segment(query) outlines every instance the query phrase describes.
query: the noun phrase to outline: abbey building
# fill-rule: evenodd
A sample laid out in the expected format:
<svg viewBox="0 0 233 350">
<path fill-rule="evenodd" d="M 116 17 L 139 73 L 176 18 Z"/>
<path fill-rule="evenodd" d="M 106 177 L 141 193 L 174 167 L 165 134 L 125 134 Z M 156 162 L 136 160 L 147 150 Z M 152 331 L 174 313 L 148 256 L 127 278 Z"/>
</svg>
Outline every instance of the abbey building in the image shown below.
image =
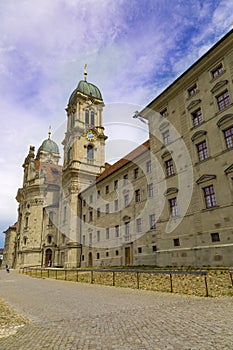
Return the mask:
<svg viewBox="0 0 233 350">
<path fill-rule="evenodd" d="M 67 129 L 62 143 L 64 152 L 63 166 L 59 165 L 59 147 L 51 138 L 50 134 L 37 151 L 31 146 L 23 164 L 24 172 L 23 186 L 18 191 L 16 198 L 19 204 L 17 223 L 5 230 L 4 262 L 16 267 L 37 265 L 73 267 L 139 265 L 170 266 L 233 266 L 233 31 L 230 31 L 203 56 L 142 110 L 134 116 L 148 120 L 149 130 L 148 140 L 111 166 L 105 162 L 105 142 L 107 138 L 103 125 L 104 102 L 100 90 L 94 85 L 88 82 L 86 73 L 70 97 L 67 108 Z"/>
</svg>

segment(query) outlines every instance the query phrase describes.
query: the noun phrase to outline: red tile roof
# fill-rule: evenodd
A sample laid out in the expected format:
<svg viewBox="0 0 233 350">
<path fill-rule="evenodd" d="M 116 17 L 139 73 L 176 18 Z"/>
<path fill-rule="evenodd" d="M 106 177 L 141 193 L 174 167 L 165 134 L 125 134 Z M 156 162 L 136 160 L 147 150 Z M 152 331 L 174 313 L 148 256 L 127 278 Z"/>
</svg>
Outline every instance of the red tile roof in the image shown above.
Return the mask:
<svg viewBox="0 0 233 350">
<path fill-rule="evenodd" d="M 132 161 L 137 157 L 146 151 L 150 149 L 150 141 L 148 140 L 136 148 L 128 154 L 122 158 L 112 165 L 110 166 L 109 167 L 109 163 L 105 171 L 96 179 L 96 183 L 100 182 L 102 180 L 116 171 L 128 163 Z"/>
</svg>

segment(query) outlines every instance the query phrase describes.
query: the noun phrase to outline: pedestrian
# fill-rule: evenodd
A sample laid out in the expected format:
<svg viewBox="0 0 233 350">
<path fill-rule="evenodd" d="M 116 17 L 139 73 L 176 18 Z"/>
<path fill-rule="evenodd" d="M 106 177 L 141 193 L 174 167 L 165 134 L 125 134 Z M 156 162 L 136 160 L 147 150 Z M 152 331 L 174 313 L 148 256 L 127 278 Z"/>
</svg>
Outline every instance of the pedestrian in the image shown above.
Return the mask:
<svg viewBox="0 0 233 350">
<path fill-rule="evenodd" d="M 7 263 L 6 266 L 6 270 L 8 274 L 10 271 L 10 267 Z"/>
</svg>

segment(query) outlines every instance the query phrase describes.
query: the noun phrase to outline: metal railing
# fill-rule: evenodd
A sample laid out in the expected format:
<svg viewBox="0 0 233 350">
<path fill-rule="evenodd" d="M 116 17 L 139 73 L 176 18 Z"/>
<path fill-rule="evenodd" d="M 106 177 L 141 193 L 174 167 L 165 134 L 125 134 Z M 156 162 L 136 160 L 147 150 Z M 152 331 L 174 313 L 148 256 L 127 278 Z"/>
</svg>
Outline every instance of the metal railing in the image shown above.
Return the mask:
<svg viewBox="0 0 233 350">
<path fill-rule="evenodd" d="M 186 275 L 203 276 L 204 278 L 203 280 L 205 288 L 205 296 L 208 297 L 209 293 L 207 279 L 208 271 L 194 271 L 172 270 L 150 270 L 128 269 L 74 269 L 52 268 L 46 268 L 28 267 L 24 267 L 19 270 L 24 274 L 28 274 L 32 276 L 34 271 L 36 277 L 43 277 L 43 272 L 47 272 L 47 279 L 55 272 L 55 279 L 58 279 L 58 273 L 63 272 L 65 276 L 63 280 L 67 280 L 67 276 L 68 272 L 76 273 L 76 282 L 79 282 L 79 273 L 90 273 L 90 283 L 93 284 L 94 282 L 94 273 L 112 273 L 112 286 L 115 286 L 116 277 L 116 273 L 132 273 L 136 274 L 136 288 L 140 290 L 140 274 L 148 274 L 153 275 L 158 274 L 169 275 L 170 281 L 170 293 L 174 292 L 173 281 L 172 275 Z M 232 275 L 233 271 L 230 272 L 232 287 L 233 285 L 233 279 Z"/>
</svg>

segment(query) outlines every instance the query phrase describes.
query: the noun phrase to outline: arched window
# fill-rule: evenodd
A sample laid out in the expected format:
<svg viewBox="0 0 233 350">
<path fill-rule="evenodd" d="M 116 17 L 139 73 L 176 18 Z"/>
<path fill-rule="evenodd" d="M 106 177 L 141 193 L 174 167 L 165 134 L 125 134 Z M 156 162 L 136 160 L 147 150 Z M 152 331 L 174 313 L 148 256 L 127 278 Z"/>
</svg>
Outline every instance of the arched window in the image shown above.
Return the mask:
<svg viewBox="0 0 233 350">
<path fill-rule="evenodd" d="M 89 124 L 89 110 L 85 110 L 85 124 Z"/>
<path fill-rule="evenodd" d="M 52 237 L 53 236 L 49 235 L 48 234 L 47 239 L 48 244 L 51 244 L 52 242 Z"/>
<path fill-rule="evenodd" d="M 87 109 L 85 111 L 85 124 L 92 125 L 93 127 L 95 123 L 94 122 L 94 118 L 95 120 L 94 115 L 94 111 L 91 111 Z"/>
<path fill-rule="evenodd" d="M 93 159 L 94 157 L 94 149 L 92 145 L 88 145 L 87 148 L 87 158 L 89 159 Z"/>
<path fill-rule="evenodd" d="M 91 111 L 91 118 L 90 123 L 93 127 L 94 125 L 94 111 Z"/>
</svg>

